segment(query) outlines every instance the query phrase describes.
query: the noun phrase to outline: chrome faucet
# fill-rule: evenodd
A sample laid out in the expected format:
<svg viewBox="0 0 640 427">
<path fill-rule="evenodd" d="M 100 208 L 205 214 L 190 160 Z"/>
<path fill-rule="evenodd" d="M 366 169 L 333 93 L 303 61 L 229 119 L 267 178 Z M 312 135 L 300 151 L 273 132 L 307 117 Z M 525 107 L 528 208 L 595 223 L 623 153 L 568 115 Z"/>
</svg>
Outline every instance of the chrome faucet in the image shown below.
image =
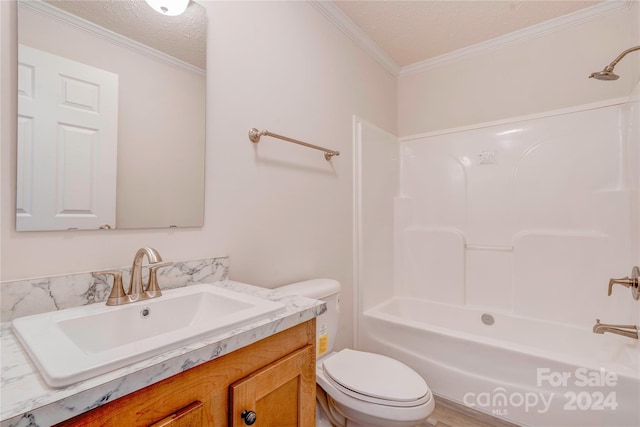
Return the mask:
<svg viewBox="0 0 640 427">
<path fill-rule="evenodd" d="M 122 282 L 122 271 L 116 270 L 99 271 L 93 273 L 94 276 L 108 274 L 113 275 L 114 279 L 114 283 L 106 304 L 110 306 L 116 305 L 120 305 L 161 296 L 162 294 L 158 285 L 157 274 L 157 269 L 165 266 L 172 265 L 172 262 L 163 263 L 160 255 L 154 248 L 146 247 L 138 250 L 135 254 L 131 270 L 131 277 L 128 292 L 125 292 Z M 143 287 L 142 280 L 142 263 L 145 256 L 149 259 L 149 280 L 146 288 Z"/>
<path fill-rule="evenodd" d="M 622 325 L 604 324 L 600 323 L 600 319 L 596 319 L 596 323 L 593 328 L 593 332 L 599 334 L 603 334 L 606 332 L 612 333 L 624 336 L 629 338 L 638 339 L 638 327 L 635 325 Z"/>
</svg>

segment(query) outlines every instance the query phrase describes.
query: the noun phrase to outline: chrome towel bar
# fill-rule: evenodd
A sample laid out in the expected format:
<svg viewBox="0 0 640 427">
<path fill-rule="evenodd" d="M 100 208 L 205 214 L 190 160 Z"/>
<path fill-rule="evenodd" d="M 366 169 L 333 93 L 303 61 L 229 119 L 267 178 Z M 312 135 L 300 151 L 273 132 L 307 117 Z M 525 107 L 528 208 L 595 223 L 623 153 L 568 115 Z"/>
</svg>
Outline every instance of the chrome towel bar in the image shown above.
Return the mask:
<svg viewBox="0 0 640 427">
<path fill-rule="evenodd" d="M 327 161 L 330 161 L 332 157 L 340 154 L 340 152 L 315 145 L 284 136 L 278 134 L 272 133 L 266 130 L 261 131 L 253 127 L 248 134 L 250 140 L 254 143 L 259 143 L 261 136 L 268 136 L 283 140 L 321 151 L 325 152 L 324 156 Z"/>
</svg>

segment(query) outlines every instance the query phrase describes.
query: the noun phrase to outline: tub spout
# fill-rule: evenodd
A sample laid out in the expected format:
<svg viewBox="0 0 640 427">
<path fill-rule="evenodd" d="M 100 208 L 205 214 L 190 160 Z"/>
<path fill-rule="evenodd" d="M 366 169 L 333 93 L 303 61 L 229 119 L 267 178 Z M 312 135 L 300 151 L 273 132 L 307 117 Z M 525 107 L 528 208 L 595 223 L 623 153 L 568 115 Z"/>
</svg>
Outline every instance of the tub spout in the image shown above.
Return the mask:
<svg viewBox="0 0 640 427">
<path fill-rule="evenodd" d="M 599 334 L 603 334 L 606 332 L 612 333 L 624 336 L 629 338 L 638 339 L 638 329 L 636 325 L 622 325 L 604 324 L 600 323 L 600 319 L 596 319 L 596 323 L 593 328 L 593 332 Z"/>
</svg>

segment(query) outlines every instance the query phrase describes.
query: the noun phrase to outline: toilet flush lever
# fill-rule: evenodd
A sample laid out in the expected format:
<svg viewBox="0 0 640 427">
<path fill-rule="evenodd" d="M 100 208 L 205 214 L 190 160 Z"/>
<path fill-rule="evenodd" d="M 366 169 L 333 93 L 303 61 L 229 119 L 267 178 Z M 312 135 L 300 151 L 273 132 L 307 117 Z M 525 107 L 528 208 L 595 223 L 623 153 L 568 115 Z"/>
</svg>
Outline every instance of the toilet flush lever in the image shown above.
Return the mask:
<svg viewBox="0 0 640 427">
<path fill-rule="evenodd" d="M 618 279 L 610 279 L 608 287 L 608 295 L 612 295 L 612 289 L 614 285 L 621 285 L 627 287 L 631 289 L 632 296 L 634 300 L 640 300 L 639 283 L 640 269 L 638 266 L 634 266 L 632 270 L 631 277 L 626 277 Z"/>
</svg>

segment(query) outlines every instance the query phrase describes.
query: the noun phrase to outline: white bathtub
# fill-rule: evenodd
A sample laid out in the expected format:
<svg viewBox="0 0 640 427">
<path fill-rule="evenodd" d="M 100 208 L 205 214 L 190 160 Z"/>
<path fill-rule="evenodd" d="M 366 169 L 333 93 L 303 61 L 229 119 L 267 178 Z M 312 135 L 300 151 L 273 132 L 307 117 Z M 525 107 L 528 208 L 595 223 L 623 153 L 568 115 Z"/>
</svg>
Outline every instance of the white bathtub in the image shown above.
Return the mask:
<svg viewBox="0 0 640 427">
<path fill-rule="evenodd" d="M 485 311 L 415 299 L 396 297 L 364 312 L 360 320 L 360 348 L 388 355 L 404 362 L 424 376 L 435 394 L 519 425 L 542 427 L 594 426 L 603 427 L 640 427 L 640 345 L 637 340 L 610 334 L 598 335 L 586 328 L 577 328 L 564 324 L 490 312 L 495 321 L 490 327 L 480 320 Z"/>
</svg>

